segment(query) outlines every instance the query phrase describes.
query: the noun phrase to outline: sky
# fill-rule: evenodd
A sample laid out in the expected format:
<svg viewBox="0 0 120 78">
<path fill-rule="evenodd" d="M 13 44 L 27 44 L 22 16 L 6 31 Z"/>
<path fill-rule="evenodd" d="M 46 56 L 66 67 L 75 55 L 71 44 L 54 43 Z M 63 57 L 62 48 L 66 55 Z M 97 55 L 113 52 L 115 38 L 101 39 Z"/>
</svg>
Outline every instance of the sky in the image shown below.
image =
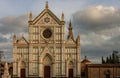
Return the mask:
<svg viewBox="0 0 120 78">
<path fill-rule="evenodd" d="M 111 54 L 113 51 L 114 50 L 120 51 L 120 6 L 120 0 L 48 0 L 49 5 L 49 9 L 59 18 L 61 18 L 62 11 L 65 15 L 66 27 L 66 33 L 68 33 L 67 30 L 70 19 L 72 20 L 74 37 L 76 40 L 76 36 L 79 35 L 80 35 L 81 49 L 81 60 L 85 58 L 83 57 L 86 56 L 94 63 L 101 63 L 101 59 L 102 55 L 104 57 L 111 55 Z M 13 35 L 16 34 L 19 39 L 23 34 L 27 40 L 28 38 L 28 15 L 31 11 L 32 12 L 34 17 L 38 15 L 45 7 L 46 0 L 1 0 L 0 3 L 0 49 L 2 51 L 4 51 L 4 56 L 2 59 L 3 61 L 7 61 L 11 62 L 12 60 Z"/>
</svg>

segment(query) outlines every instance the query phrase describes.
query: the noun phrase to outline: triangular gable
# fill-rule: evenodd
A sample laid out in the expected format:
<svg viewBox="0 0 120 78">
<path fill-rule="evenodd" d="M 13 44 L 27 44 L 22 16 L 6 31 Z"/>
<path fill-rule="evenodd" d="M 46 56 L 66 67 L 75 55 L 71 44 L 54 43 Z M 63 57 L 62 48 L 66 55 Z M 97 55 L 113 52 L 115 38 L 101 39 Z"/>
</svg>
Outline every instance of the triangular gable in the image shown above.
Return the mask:
<svg viewBox="0 0 120 78">
<path fill-rule="evenodd" d="M 45 23 L 44 20 L 45 17 L 48 17 L 52 20 L 52 22 L 56 23 L 60 25 L 61 21 L 60 23 L 60 19 L 55 16 L 57 15 L 55 15 L 48 9 L 44 9 L 33 21 L 33 25 L 42 23 L 43 25 Z M 47 15 L 48 16 L 46 16 L 46 15 Z"/>
<path fill-rule="evenodd" d="M 70 38 L 70 39 L 67 40 L 66 44 L 75 44 L 75 41 L 74 40 Z"/>
<path fill-rule="evenodd" d="M 23 37 L 19 40 L 18 39 L 18 44 L 28 44 L 27 40 Z"/>
<path fill-rule="evenodd" d="M 53 56 L 53 54 L 48 47 L 45 47 L 43 51 L 40 53 L 40 57 L 43 58 L 46 54 L 50 54 L 48 55 Z"/>
</svg>

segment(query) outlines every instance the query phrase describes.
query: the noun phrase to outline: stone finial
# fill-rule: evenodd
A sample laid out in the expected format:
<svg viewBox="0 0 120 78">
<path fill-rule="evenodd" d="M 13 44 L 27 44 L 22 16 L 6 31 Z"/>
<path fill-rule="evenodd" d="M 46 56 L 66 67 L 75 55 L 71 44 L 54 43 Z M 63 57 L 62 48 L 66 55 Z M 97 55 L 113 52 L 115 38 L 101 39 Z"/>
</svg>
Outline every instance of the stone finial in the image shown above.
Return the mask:
<svg viewBox="0 0 120 78">
<path fill-rule="evenodd" d="M 78 34 L 77 39 L 80 40 L 80 36 Z"/>
<path fill-rule="evenodd" d="M 72 23 L 70 18 L 69 28 L 72 29 Z"/>
<path fill-rule="evenodd" d="M 14 34 L 13 38 L 16 39 L 16 34 Z"/>
<path fill-rule="evenodd" d="M 16 43 L 17 39 L 16 40 L 16 35 L 14 33 L 13 39 L 13 43 Z"/>
<path fill-rule="evenodd" d="M 64 13 L 62 12 L 61 20 L 64 21 Z"/>
<path fill-rule="evenodd" d="M 68 31 L 69 29 L 68 38 L 68 39 L 72 38 L 70 39 L 74 40 L 73 36 L 72 27 L 71 19 L 69 25 Z"/>
<path fill-rule="evenodd" d="M 76 42 L 79 47 L 80 44 L 80 36 L 78 35 L 76 39 Z"/>
<path fill-rule="evenodd" d="M 45 8 L 48 9 L 49 8 L 48 5 L 48 1 L 46 1 L 46 3 Z"/>
<path fill-rule="evenodd" d="M 29 21 L 32 21 L 32 12 L 30 12 L 29 15 Z"/>
</svg>

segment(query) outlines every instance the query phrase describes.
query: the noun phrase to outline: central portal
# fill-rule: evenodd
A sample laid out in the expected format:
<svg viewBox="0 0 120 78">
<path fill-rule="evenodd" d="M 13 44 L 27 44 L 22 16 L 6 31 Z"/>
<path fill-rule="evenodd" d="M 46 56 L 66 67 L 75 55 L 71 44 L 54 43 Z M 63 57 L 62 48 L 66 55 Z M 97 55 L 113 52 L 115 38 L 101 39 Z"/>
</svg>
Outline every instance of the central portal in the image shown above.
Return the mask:
<svg viewBox="0 0 120 78">
<path fill-rule="evenodd" d="M 21 74 L 20 78 L 25 78 L 25 69 L 21 69 Z"/>
<path fill-rule="evenodd" d="M 44 70 L 43 68 L 44 72 L 44 75 L 43 73 L 44 77 L 45 78 L 51 78 L 52 77 L 52 73 L 50 72 L 54 72 L 52 70 L 52 59 L 50 55 L 51 54 L 46 54 L 44 58 L 43 58 Z"/>
<path fill-rule="evenodd" d="M 50 66 L 45 66 L 44 69 L 44 78 L 50 78 Z"/>
<path fill-rule="evenodd" d="M 69 69 L 69 78 L 73 78 L 73 69 Z"/>
</svg>

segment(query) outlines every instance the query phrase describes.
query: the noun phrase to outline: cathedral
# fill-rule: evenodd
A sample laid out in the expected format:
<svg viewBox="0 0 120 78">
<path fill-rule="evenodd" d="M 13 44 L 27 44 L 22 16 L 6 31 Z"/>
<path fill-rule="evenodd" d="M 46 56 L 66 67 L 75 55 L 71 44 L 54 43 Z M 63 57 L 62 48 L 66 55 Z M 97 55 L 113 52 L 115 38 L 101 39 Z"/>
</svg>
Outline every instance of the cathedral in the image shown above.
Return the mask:
<svg viewBox="0 0 120 78">
<path fill-rule="evenodd" d="M 46 2 L 44 10 L 37 16 L 33 19 L 32 17 L 32 13 L 29 14 L 28 27 L 28 40 L 26 40 L 24 36 L 18 39 L 16 35 L 14 35 L 13 40 L 13 78 L 80 78 L 81 74 L 80 52 L 80 37 L 79 34 L 75 40 L 73 34 L 72 30 L 73 28 L 71 20 L 69 23 L 68 29 L 68 33 L 67 37 L 65 37 L 66 31 L 65 26 L 64 13 L 61 14 L 61 18 L 60 19 L 49 9 L 48 2 Z"/>
</svg>

